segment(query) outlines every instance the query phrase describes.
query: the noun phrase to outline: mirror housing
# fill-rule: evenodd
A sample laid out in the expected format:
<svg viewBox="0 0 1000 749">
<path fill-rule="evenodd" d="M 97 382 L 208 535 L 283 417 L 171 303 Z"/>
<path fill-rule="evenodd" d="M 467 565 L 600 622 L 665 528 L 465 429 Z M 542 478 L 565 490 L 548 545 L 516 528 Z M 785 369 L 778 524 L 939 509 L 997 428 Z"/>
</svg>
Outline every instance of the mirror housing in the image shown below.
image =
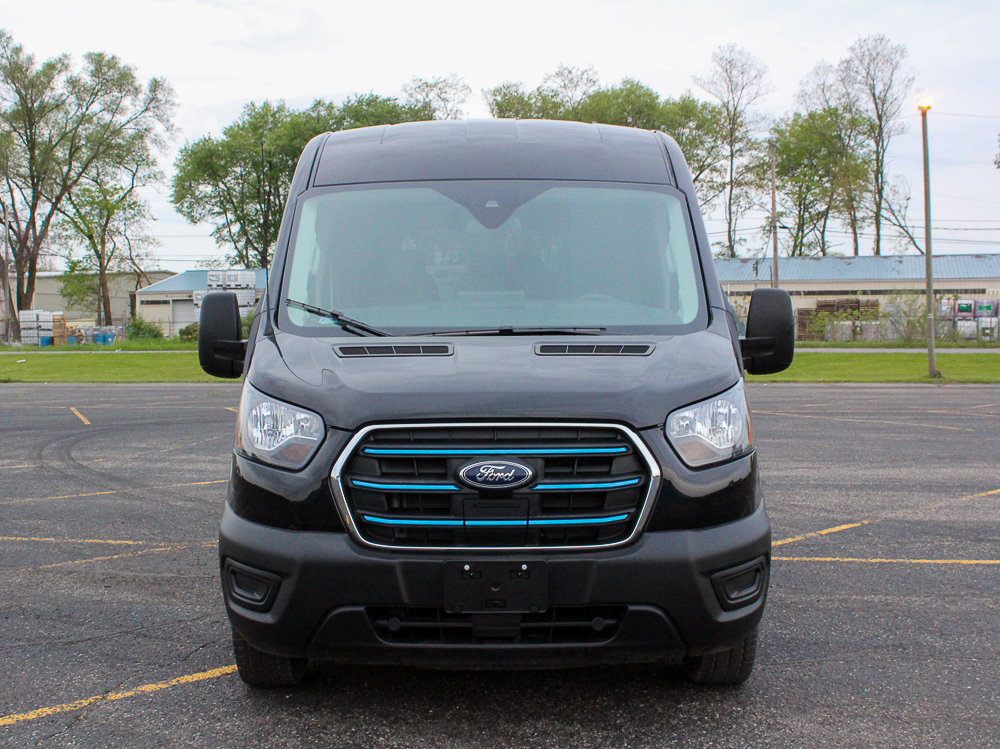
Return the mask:
<svg viewBox="0 0 1000 749">
<path fill-rule="evenodd" d="M 240 317 L 237 296 L 230 292 L 215 292 L 205 295 L 202 301 L 199 323 L 198 350 L 200 365 L 205 372 L 215 377 L 228 378 L 238 378 L 243 375 L 246 344 L 242 339 L 242 321 Z"/>
<path fill-rule="evenodd" d="M 777 373 L 788 368 L 793 360 L 795 336 L 794 320 L 790 295 L 784 289 L 760 288 L 752 292 L 746 327 L 746 337 L 740 340 L 740 344 L 744 367 L 747 373 L 757 375 Z"/>
</svg>

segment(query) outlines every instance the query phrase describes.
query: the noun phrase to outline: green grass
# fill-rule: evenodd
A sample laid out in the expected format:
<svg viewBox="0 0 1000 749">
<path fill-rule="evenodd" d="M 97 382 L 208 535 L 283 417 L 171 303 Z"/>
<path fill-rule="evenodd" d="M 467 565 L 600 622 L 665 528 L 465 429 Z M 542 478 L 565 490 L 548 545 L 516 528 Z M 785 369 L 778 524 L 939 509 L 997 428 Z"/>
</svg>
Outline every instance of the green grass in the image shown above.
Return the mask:
<svg viewBox="0 0 1000 749">
<path fill-rule="evenodd" d="M 11 351 L 17 351 L 41 353 L 56 351 L 84 352 L 91 351 L 114 351 L 118 350 L 129 351 L 197 351 L 197 342 L 182 342 L 175 338 L 166 338 L 164 339 L 136 339 L 113 344 L 59 345 L 40 348 L 36 346 L 27 346 L 19 347 L 0 344 L 0 352 Z"/>
<path fill-rule="evenodd" d="M 927 354 L 893 353 L 817 353 L 796 353 L 792 366 L 786 371 L 773 375 L 748 377 L 748 382 L 861 382 L 1000 383 L 1000 354 L 937 354 L 937 368 L 943 375 L 942 379 L 933 379 L 928 376 Z"/>
<path fill-rule="evenodd" d="M 101 382 L 116 383 L 179 382 L 219 383 L 227 381 L 209 376 L 201 370 L 196 353 L 143 353 L 125 354 L 103 353 L 82 353 L 59 355 L 33 352 L 0 356 L 0 382 L 37 383 Z"/>
<path fill-rule="evenodd" d="M 939 354 L 937 360 L 938 368 L 944 375 L 943 380 L 932 380 L 927 375 L 926 354 L 882 353 L 830 353 L 798 353 L 790 369 L 775 375 L 747 378 L 751 382 L 935 382 L 1000 383 L 1000 354 Z M 120 383 L 177 382 L 219 383 L 225 381 L 206 375 L 199 367 L 196 353 L 135 353 L 131 354 L 83 353 L 56 355 L 34 352 L 0 356 L 0 382 L 97 382 Z"/>
<path fill-rule="evenodd" d="M 819 341 L 805 340 L 796 342 L 796 348 L 850 349 L 855 348 L 870 349 L 921 349 L 926 348 L 927 344 L 925 340 L 908 341 L 897 340 L 887 341 Z M 982 341 L 959 339 L 936 339 L 936 347 L 944 349 L 952 348 L 971 349 L 993 349 L 1000 348 L 1000 342 Z"/>
</svg>

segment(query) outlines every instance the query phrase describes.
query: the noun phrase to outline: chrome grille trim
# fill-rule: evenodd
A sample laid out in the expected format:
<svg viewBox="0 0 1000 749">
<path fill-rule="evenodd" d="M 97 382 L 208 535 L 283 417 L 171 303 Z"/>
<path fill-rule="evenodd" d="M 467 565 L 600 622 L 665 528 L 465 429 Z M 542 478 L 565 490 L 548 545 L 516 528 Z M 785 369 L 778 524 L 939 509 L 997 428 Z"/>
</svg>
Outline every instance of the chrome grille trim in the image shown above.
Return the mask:
<svg viewBox="0 0 1000 749">
<path fill-rule="evenodd" d="M 559 422 L 489 421 L 485 422 L 446 422 L 394 423 L 372 424 L 357 431 L 339 455 L 333 466 L 330 477 L 336 504 L 349 534 L 358 543 L 369 548 L 411 552 L 439 552 L 519 553 L 596 551 L 623 546 L 632 542 L 643 530 L 650 514 L 662 480 L 661 470 L 652 453 L 637 432 L 621 424 L 606 422 Z M 356 524 L 346 498 L 342 478 L 345 466 L 359 444 L 374 431 L 401 429 L 456 429 L 477 427 L 496 428 L 571 428 L 613 429 L 622 433 L 634 447 L 649 471 L 650 480 L 646 495 L 641 504 L 639 517 L 627 538 L 604 544 L 570 545 L 557 545 L 541 547 L 525 546 L 409 546 L 377 543 L 363 538 Z"/>
</svg>

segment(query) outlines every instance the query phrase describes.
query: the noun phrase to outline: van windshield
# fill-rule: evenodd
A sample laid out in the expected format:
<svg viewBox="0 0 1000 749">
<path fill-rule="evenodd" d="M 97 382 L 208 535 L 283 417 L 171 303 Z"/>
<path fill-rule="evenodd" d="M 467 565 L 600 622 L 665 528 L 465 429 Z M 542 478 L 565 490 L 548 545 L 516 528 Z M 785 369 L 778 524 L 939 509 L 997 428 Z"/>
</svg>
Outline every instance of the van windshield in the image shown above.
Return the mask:
<svg viewBox="0 0 1000 749">
<path fill-rule="evenodd" d="M 336 328 L 335 320 L 316 311 L 330 310 L 391 334 L 404 335 L 468 329 L 513 328 L 587 328 L 620 333 L 681 333 L 707 321 L 700 272 L 681 194 L 670 187 L 614 183 L 469 180 L 351 186 L 317 194 L 300 203 L 282 298 L 282 320 L 315 334 Z"/>
</svg>

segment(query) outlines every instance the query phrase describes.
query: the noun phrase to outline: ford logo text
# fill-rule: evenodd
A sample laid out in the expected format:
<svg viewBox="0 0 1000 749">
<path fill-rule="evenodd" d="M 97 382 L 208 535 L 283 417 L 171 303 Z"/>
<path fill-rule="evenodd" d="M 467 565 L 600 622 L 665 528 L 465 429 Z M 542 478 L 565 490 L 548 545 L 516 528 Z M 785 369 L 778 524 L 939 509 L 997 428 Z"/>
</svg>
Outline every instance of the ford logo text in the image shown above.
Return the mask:
<svg viewBox="0 0 1000 749">
<path fill-rule="evenodd" d="M 509 489 L 518 487 L 528 483 L 534 478 L 534 470 L 529 466 L 517 462 L 501 460 L 478 461 L 462 466 L 458 471 L 458 479 L 467 486 L 484 489 Z"/>
</svg>

